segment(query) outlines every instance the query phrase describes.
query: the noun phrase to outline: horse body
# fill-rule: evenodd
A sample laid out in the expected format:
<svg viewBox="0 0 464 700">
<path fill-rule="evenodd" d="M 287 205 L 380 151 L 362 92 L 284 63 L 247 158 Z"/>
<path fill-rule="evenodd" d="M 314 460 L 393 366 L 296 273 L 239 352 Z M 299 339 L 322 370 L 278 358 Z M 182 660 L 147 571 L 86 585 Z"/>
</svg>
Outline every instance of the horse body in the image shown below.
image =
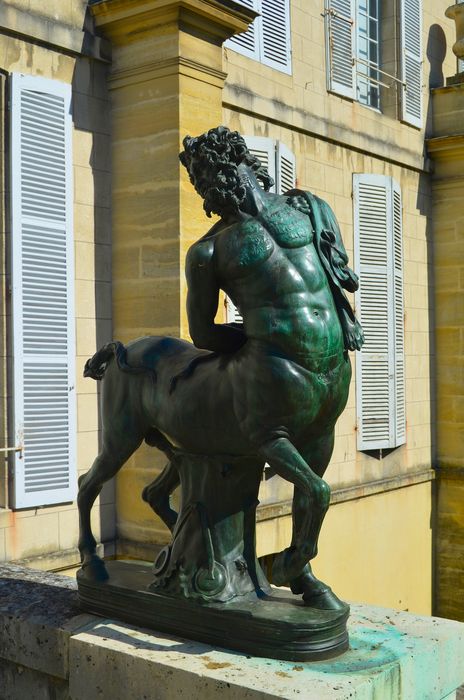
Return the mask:
<svg viewBox="0 0 464 700">
<path fill-rule="evenodd" d="M 298 446 L 307 442 L 333 426 L 345 405 L 351 369 L 349 359 L 340 346 L 338 353 L 322 362 L 308 361 L 311 369 L 288 358 L 267 352 L 262 343 L 247 342 L 236 354 L 219 356 L 201 352 L 190 343 L 170 337 L 146 337 L 131 342 L 126 349 L 127 366 L 143 370 L 135 375 L 124 371 L 116 362 L 110 362 L 102 382 L 103 406 L 103 432 L 113 432 L 127 417 L 128 409 L 137 419 L 136 437 L 146 438 L 158 430 L 170 445 L 188 452 L 203 454 L 245 455 L 258 454 L 262 444 L 278 436 L 285 436 Z M 189 377 L 179 379 L 173 388 L 173 377 L 179 377 L 188 365 L 199 357 L 206 360 L 198 364 Z M 274 387 L 272 402 L 261 400 L 270 386 Z"/>
</svg>

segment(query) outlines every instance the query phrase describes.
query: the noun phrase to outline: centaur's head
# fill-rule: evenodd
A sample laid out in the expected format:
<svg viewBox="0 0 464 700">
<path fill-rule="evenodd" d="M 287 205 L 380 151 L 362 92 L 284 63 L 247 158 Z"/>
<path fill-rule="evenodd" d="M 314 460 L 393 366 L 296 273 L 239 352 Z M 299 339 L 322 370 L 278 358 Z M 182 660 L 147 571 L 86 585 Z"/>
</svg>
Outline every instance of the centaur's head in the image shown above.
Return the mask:
<svg viewBox="0 0 464 700">
<path fill-rule="evenodd" d="M 183 141 L 184 150 L 179 157 L 189 174 L 190 179 L 196 190 L 204 200 L 204 208 L 206 213 L 210 218 L 212 211 L 222 217 L 227 217 L 237 213 L 246 195 L 245 188 L 238 169 L 239 165 L 244 164 L 253 170 L 255 175 L 262 183 L 266 192 L 274 184 L 273 180 L 258 158 L 250 153 L 243 138 L 235 131 L 230 131 L 227 127 L 219 126 L 197 137 L 186 136 Z"/>
</svg>

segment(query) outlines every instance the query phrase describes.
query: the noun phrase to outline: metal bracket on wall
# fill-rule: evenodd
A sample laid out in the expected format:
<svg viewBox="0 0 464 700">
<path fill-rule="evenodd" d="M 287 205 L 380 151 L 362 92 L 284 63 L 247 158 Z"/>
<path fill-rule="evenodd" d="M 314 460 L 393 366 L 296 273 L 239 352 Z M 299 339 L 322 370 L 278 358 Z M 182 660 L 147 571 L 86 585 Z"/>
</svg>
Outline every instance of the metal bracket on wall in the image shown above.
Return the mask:
<svg viewBox="0 0 464 700">
<path fill-rule="evenodd" d="M 2 448 L 0 448 L 0 452 L 20 452 L 19 456 L 21 460 L 23 456 L 24 446 L 22 445 L 19 446 Z"/>
</svg>

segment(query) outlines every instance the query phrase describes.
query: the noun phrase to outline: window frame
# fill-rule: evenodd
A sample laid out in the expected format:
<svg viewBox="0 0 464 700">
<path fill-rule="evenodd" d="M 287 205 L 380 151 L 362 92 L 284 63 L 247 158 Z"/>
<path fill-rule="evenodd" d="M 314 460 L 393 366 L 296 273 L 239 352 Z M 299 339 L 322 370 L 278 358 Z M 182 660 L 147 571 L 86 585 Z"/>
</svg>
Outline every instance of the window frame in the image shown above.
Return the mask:
<svg viewBox="0 0 464 700">
<path fill-rule="evenodd" d="M 422 27 L 423 5 L 422 0 L 395 0 L 399 5 L 399 24 L 397 40 L 400 45 L 400 59 L 394 76 L 382 70 L 382 16 L 378 17 L 379 37 L 378 63 L 375 71 L 378 77 L 371 77 L 372 82 L 378 81 L 379 89 L 378 106 L 367 104 L 359 98 L 359 72 L 357 68 L 359 39 L 358 22 L 358 7 L 360 0 L 324 0 L 326 60 L 326 79 L 328 92 L 348 98 L 378 112 L 383 112 L 380 87 L 391 88 L 391 80 L 398 86 L 396 99 L 399 104 L 399 120 L 417 128 L 422 128 L 423 119 L 422 80 L 423 51 L 422 40 Z M 411 18 L 411 6 L 416 6 L 417 21 Z"/>
<path fill-rule="evenodd" d="M 356 20 L 355 25 L 358 29 L 355 33 L 355 45 L 356 49 L 355 62 L 355 70 L 356 82 L 355 86 L 356 94 L 356 100 L 363 105 L 380 111 L 380 76 L 379 72 L 381 64 L 381 18 L 380 13 L 379 0 L 375 0 L 378 17 L 374 18 L 376 30 L 376 38 L 372 38 L 371 27 L 372 17 L 369 10 L 370 6 L 370 0 L 363 0 L 366 4 L 367 9 L 365 18 L 367 28 L 365 37 L 361 37 L 361 27 L 359 19 L 361 11 L 360 6 L 361 0 L 356 0 Z M 371 61 L 370 47 L 375 41 L 377 48 L 377 62 Z M 360 57 L 360 46 L 363 38 L 365 39 L 367 47 L 366 58 Z M 366 83 L 366 100 L 361 98 L 361 84 Z M 372 93 L 372 90 L 376 91 L 376 99 Z M 363 68 L 367 73 L 362 72 Z M 371 75 L 371 70 L 374 75 Z"/>
</svg>

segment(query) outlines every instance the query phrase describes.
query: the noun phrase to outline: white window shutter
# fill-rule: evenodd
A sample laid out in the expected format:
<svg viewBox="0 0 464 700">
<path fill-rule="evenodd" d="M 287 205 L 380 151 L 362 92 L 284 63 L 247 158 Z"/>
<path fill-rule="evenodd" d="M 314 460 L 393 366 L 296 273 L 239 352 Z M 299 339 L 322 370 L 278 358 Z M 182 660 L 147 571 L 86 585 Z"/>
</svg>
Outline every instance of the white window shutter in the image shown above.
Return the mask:
<svg viewBox="0 0 464 700">
<path fill-rule="evenodd" d="M 288 191 L 295 188 L 296 180 L 296 161 L 294 153 L 287 147 L 282 142 L 278 141 L 276 147 L 276 158 L 277 162 L 276 167 L 277 175 L 276 188 L 278 194 L 283 194 Z"/>
<path fill-rule="evenodd" d="M 259 34 L 259 18 L 256 18 L 250 26 L 247 31 L 233 36 L 224 43 L 224 47 L 229 48 L 253 59 L 259 60 L 260 45 Z M 240 4 L 259 13 L 259 0 L 240 0 Z"/>
<path fill-rule="evenodd" d="M 402 200 L 400 186 L 392 180 L 392 243 L 393 273 L 394 329 L 394 353 L 395 365 L 394 369 L 395 385 L 395 434 L 394 438 L 395 446 L 403 444 L 406 440 L 405 377 L 404 340 L 404 303 L 403 280 L 403 240 L 402 217 Z"/>
<path fill-rule="evenodd" d="M 360 285 L 355 297 L 357 314 L 364 330 L 365 343 L 361 351 L 356 353 L 356 401 L 359 450 L 382 449 L 396 446 L 397 400 L 396 392 L 401 386 L 404 398 L 404 361 L 401 367 L 396 366 L 395 354 L 396 346 L 395 339 L 398 332 L 398 344 L 402 346 L 402 338 L 395 327 L 395 292 L 398 288 L 398 305 L 402 296 L 402 284 L 395 285 L 394 273 L 395 261 L 398 266 L 401 259 L 394 257 L 393 243 L 394 209 L 391 178 L 379 175 L 354 175 L 355 268 L 359 277 Z M 400 236 L 400 221 L 397 217 L 396 243 Z M 396 369 L 403 369 L 396 385 Z M 402 264 L 397 268 L 400 276 L 402 273 Z"/>
<path fill-rule="evenodd" d="M 325 0 L 326 55 L 327 75 L 327 82 L 328 90 L 350 98 L 355 99 L 356 95 L 355 65 L 354 61 L 355 53 L 355 32 L 354 28 L 355 8 L 355 0 Z"/>
<path fill-rule="evenodd" d="M 401 77 L 405 84 L 402 88 L 401 109 L 401 117 L 403 121 L 419 128 L 422 126 L 422 0 L 401 0 L 400 4 L 401 8 Z"/>
<path fill-rule="evenodd" d="M 390 447 L 390 426 L 391 422 L 390 407 L 389 326 L 388 263 L 388 213 L 387 188 L 383 178 L 372 176 L 354 175 L 355 244 L 355 267 L 361 284 L 355 298 L 357 315 L 364 329 L 365 343 L 361 351 L 356 353 L 356 398 L 358 438 L 358 450 L 364 450 Z"/>
<path fill-rule="evenodd" d="M 244 138 L 249 151 L 260 160 L 262 165 L 266 168 L 269 174 L 276 183 L 276 167 L 275 142 L 271 139 L 266 137 L 246 136 Z M 275 185 L 270 189 L 271 193 L 276 191 Z"/>
<path fill-rule="evenodd" d="M 225 299 L 226 313 L 226 323 L 243 323 L 243 318 L 238 308 L 234 304 L 230 298 L 226 295 Z"/>
<path fill-rule="evenodd" d="M 71 86 L 60 82 L 21 74 L 12 74 L 11 86 L 11 201 L 13 350 L 14 354 L 14 419 L 16 439 L 24 445 L 24 455 L 15 457 L 14 484 L 14 508 L 22 508 L 72 501 L 76 491 L 76 456 L 74 300 L 73 296 L 74 276 L 72 216 L 71 103 Z"/>
<path fill-rule="evenodd" d="M 289 74 L 291 73 L 291 48 L 290 25 L 290 5 L 289 0 L 261 0 L 259 10 L 261 14 L 259 19 L 261 27 L 260 36 L 260 40 L 261 44 L 260 49 L 262 63 Z"/>
</svg>

